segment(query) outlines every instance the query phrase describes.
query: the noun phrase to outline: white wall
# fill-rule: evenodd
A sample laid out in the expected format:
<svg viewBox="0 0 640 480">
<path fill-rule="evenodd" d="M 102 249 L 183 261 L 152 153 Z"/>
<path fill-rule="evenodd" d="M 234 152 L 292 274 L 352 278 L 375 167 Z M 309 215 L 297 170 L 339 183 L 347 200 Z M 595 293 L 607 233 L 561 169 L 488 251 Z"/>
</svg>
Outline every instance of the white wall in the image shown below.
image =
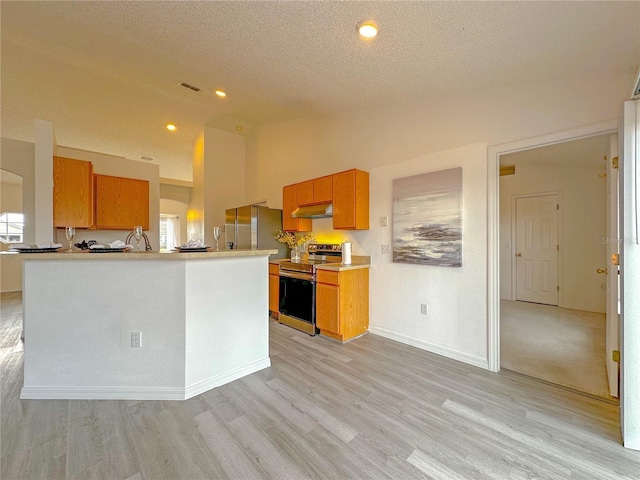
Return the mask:
<svg viewBox="0 0 640 480">
<path fill-rule="evenodd" d="M 205 127 L 205 171 L 204 175 L 205 187 L 204 210 L 204 225 L 206 242 L 213 242 L 213 226 L 225 224 L 225 209 L 243 206 L 246 202 L 244 183 L 245 183 L 245 138 L 239 135 L 226 132 L 209 127 Z"/>
<path fill-rule="evenodd" d="M 426 154 L 484 141 L 490 146 L 619 118 L 621 105 L 628 96 L 634 77 L 632 73 L 605 76 L 560 78 L 552 82 L 485 91 L 426 103 L 383 107 L 316 118 L 273 123 L 254 127 L 246 137 L 246 196 L 248 200 L 265 199 L 272 208 L 282 208 L 282 186 L 352 168 L 369 171 L 374 167 L 410 160 Z"/>
<path fill-rule="evenodd" d="M 607 169 L 603 161 L 602 167 L 591 166 L 587 167 L 554 165 L 516 165 L 516 175 L 500 177 L 500 276 L 501 298 L 515 300 L 515 293 L 512 289 L 512 262 L 514 253 L 512 249 L 512 227 L 513 203 L 515 195 L 555 192 L 561 192 L 561 205 L 559 229 L 562 246 L 559 256 L 560 284 L 559 307 L 605 313 L 606 307 L 606 276 L 595 273 L 597 269 L 608 267 L 606 243 L 603 239 L 606 235 L 606 178 L 598 177 Z"/>
<path fill-rule="evenodd" d="M 209 244 L 213 241 L 213 226 L 225 224 L 225 209 L 241 206 L 246 203 L 245 188 L 245 141 L 244 137 L 209 127 L 205 127 L 194 143 L 194 158 L 193 169 L 194 175 L 192 199 L 189 212 L 189 236 L 193 235 Z"/>
<path fill-rule="evenodd" d="M 94 173 L 99 174 L 139 179 L 149 181 L 149 230 L 145 231 L 150 241 L 153 250 L 159 250 L 159 168 L 157 164 L 137 161 L 100 153 L 92 152 L 67 147 L 57 146 L 56 155 L 77 160 L 90 161 L 93 165 Z M 114 230 L 96 230 L 76 229 L 76 238 L 73 243 L 94 239 L 101 243 L 117 240 L 125 240 L 130 231 Z M 66 247 L 68 243 L 65 237 L 64 229 L 57 229 L 57 242 L 62 244 Z"/>
<path fill-rule="evenodd" d="M 204 197 L 205 193 L 204 189 L 205 181 L 205 133 L 203 129 L 194 141 L 193 158 L 193 187 L 191 201 L 188 212 L 187 223 L 187 241 L 193 239 L 204 239 Z"/>
<path fill-rule="evenodd" d="M 371 231 L 341 234 L 357 243 L 353 253 L 371 255 L 373 264 L 371 275 L 371 331 L 385 331 L 404 341 L 476 364 L 486 364 L 487 322 L 486 302 L 487 276 L 486 257 L 487 151 L 480 155 L 478 144 L 496 145 L 618 118 L 622 104 L 634 79 L 632 73 L 606 76 L 560 78 L 553 82 L 486 91 L 428 103 L 385 107 L 318 118 L 275 123 L 254 127 L 246 139 L 246 197 L 252 199 L 266 199 L 270 207 L 282 207 L 282 186 L 351 168 L 359 168 L 371 172 Z M 463 165 L 464 177 L 463 195 L 467 213 L 465 217 L 465 259 L 469 260 L 461 270 L 394 264 L 379 257 L 380 245 L 387 236 L 378 229 L 380 215 L 391 215 L 391 199 L 387 193 L 392 178 L 458 166 Z M 416 318 L 419 305 L 427 301 L 434 316 Z M 314 221 L 314 229 L 327 229 L 328 221 Z M 476 308 L 466 310 L 464 302 L 468 299 Z M 458 158 L 461 151 L 470 155 L 465 159 Z M 449 281 L 454 287 L 449 290 L 445 286 Z"/>
<path fill-rule="evenodd" d="M 55 141 L 52 123 L 47 121 L 35 119 L 35 165 L 34 169 L 35 215 L 34 219 L 35 225 L 34 235 L 35 237 L 35 243 L 47 243 L 54 240 L 53 215 L 53 160 Z"/>
<path fill-rule="evenodd" d="M 4 138 L 0 138 L 0 167 L 22 177 L 22 210 L 25 216 L 25 223 L 24 242 L 30 244 L 34 243 L 35 219 L 35 146 L 33 143 Z"/>
<path fill-rule="evenodd" d="M 18 255 L 2 255 L 0 258 L 0 292 L 13 292 L 22 290 L 22 263 Z M 22 184 L 2 183 L 0 186 L 0 212 L 22 212 Z M 11 244 L 0 243 L 0 251 L 8 251 Z"/>
</svg>

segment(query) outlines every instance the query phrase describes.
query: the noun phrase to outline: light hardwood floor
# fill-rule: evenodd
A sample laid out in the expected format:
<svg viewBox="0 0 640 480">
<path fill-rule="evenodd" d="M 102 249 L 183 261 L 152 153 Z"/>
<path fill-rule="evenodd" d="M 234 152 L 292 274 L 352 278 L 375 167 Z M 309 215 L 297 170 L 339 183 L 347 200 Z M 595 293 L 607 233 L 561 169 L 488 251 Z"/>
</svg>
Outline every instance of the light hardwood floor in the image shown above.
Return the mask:
<svg viewBox="0 0 640 480">
<path fill-rule="evenodd" d="M 508 373 L 495 374 L 370 334 L 345 345 L 319 337 L 313 338 L 272 321 L 271 326 L 271 367 L 186 401 L 86 401 L 18 400 L 22 380 L 22 347 L 19 339 L 21 315 L 19 295 L 1 296 L 0 354 L 2 359 L 1 434 L 1 479 L 216 479 L 220 478 L 257 479 L 344 479 L 348 478 L 393 479 L 433 478 L 440 479 L 600 478 L 605 479 L 640 478 L 640 453 L 622 448 L 616 406 Z"/>
</svg>

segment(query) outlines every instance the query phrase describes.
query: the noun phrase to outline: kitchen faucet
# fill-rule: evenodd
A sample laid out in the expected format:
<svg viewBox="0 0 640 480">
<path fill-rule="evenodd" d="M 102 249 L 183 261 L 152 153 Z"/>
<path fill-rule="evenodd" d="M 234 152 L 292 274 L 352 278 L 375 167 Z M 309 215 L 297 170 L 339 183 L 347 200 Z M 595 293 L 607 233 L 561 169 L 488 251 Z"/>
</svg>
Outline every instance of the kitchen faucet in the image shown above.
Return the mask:
<svg viewBox="0 0 640 480">
<path fill-rule="evenodd" d="M 145 251 L 151 251 L 152 249 L 150 242 L 147 236 L 143 231 L 142 233 L 142 237 L 144 238 L 145 246 Z M 130 241 L 134 234 L 134 232 L 131 232 L 126 238 L 125 244 L 130 244 Z"/>
</svg>

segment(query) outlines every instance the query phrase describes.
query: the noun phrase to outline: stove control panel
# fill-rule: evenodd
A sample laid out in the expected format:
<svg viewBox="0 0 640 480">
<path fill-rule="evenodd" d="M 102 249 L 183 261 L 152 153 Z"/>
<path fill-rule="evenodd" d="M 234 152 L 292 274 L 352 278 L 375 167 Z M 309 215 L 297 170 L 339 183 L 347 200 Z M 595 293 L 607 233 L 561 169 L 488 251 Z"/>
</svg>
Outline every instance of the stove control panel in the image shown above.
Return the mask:
<svg viewBox="0 0 640 480">
<path fill-rule="evenodd" d="M 314 243 L 308 245 L 308 252 L 311 254 L 340 254 L 342 250 L 342 244 L 312 244 Z"/>
</svg>

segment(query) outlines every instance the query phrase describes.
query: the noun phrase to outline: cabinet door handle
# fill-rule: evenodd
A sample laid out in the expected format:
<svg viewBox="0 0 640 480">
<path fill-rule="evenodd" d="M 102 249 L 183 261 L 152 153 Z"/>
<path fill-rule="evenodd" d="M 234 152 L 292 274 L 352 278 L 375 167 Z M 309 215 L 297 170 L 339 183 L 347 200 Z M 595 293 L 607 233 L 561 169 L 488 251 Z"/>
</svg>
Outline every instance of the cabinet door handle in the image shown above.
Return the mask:
<svg viewBox="0 0 640 480">
<path fill-rule="evenodd" d="M 522 253 L 516 253 L 516 257 L 522 257 Z"/>
</svg>

